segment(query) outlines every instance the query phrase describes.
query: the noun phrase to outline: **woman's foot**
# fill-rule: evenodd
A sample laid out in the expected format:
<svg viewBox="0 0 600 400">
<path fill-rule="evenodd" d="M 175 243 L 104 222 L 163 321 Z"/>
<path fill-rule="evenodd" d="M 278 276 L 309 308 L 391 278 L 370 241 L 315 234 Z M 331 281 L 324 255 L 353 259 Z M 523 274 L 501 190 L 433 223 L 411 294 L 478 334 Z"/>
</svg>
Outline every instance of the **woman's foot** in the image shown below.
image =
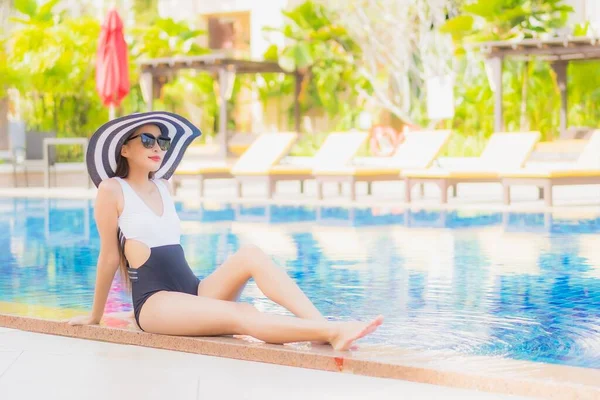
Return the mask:
<svg viewBox="0 0 600 400">
<path fill-rule="evenodd" d="M 353 342 L 375 331 L 383 322 L 384 318 L 380 315 L 368 323 L 362 322 L 340 322 L 338 326 L 337 331 L 330 343 L 335 350 L 340 350 L 342 351 L 349 350 Z"/>
</svg>

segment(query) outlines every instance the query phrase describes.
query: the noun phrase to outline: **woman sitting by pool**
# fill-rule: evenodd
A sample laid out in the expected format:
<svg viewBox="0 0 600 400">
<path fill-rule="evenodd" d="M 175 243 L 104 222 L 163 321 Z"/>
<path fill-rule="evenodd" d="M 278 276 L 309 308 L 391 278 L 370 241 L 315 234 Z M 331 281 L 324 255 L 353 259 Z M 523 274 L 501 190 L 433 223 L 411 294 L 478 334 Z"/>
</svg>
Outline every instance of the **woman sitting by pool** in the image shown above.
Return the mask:
<svg viewBox="0 0 600 400">
<path fill-rule="evenodd" d="M 98 324 L 101 320 L 112 281 L 119 266 L 131 287 L 135 320 L 141 329 L 151 333 L 188 336 L 248 335 L 269 343 L 309 342 L 330 343 L 335 350 L 348 350 L 353 342 L 376 330 L 384 318 L 379 316 L 370 322 L 336 322 L 325 319 L 292 279 L 259 248 L 251 246 L 243 247 L 202 281 L 194 275 L 187 262 L 180 241 L 180 223 L 171 194 L 169 180 L 190 142 L 202 133 L 183 117 L 165 112 L 149 112 L 122 117 L 106 123 L 92 136 L 87 154 L 88 173 L 98 189 L 95 207 L 95 217 L 101 242 L 92 315 L 75 317 L 68 322 L 73 325 Z M 270 299 L 288 309 L 295 317 L 262 313 L 250 304 L 237 302 L 238 296 L 250 277 L 255 280 L 260 290 Z"/>
</svg>

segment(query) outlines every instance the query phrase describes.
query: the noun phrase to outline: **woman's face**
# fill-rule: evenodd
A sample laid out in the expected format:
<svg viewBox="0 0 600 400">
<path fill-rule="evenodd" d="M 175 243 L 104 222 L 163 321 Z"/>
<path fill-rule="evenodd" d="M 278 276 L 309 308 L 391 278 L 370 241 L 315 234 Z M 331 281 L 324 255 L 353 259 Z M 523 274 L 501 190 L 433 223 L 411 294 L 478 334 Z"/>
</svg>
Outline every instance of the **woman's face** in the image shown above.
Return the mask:
<svg viewBox="0 0 600 400">
<path fill-rule="evenodd" d="M 161 134 L 161 130 L 155 125 L 149 124 L 140 127 L 130 136 L 122 147 L 121 151 L 121 155 L 127 158 L 130 168 L 138 168 L 154 172 L 158 170 L 162 162 L 165 152 L 160 148 L 157 140 Z M 150 149 L 143 145 L 143 141 L 147 142 L 151 139 L 148 135 L 154 137 L 153 145 Z"/>
</svg>

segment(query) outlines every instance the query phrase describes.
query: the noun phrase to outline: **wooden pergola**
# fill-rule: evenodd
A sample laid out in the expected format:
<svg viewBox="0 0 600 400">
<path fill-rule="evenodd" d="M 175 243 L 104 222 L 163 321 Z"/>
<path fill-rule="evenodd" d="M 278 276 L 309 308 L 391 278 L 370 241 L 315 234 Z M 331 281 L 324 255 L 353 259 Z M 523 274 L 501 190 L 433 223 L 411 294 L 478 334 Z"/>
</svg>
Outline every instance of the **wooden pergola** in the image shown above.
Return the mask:
<svg viewBox="0 0 600 400">
<path fill-rule="evenodd" d="M 219 54 L 198 56 L 178 56 L 166 58 L 160 58 L 145 60 L 138 63 L 141 69 L 140 84 L 148 94 L 146 101 L 146 107 L 149 112 L 153 109 L 153 99 L 159 93 L 163 84 L 180 70 L 189 69 L 208 72 L 212 74 L 218 79 L 219 85 L 219 141 L 221 145 L 221 156 L 226 157 L 228 152 L 227 115 L 227 94 L 233 84 L 231 77 L 242 74 L 279 73 L 295 75 L 294 115 L 296 132 L 300 132 L 300 116 L 299 95 L 303 76 L 298 72 L 289 72 L 282 69 L 277 62 L 238 59 Z"/>
<path fill-rule="evenodd" d="M 572 61 L 600 59 L 600 37 L 567 37 L 546 40 L 534 39 L 526 39 L 518 41 L 499 41 L 482 43 L 477 46 L 487 59 L 486 61 L 491 70 L 491 82 L 494 88 L 495 105 L 494 110 L 494 131 L 504 131 L 502 95 L 502 81 L 503 59 L 510 58 L 525 61 L 529 61 L 535 59 L 548 61 L 556 74 L 561 97 L 560 118 L 560 135 L 564 138 L 568 125 L 567 115 L 568 103 L 567 80 L 567 65 Z"/>
</svg>

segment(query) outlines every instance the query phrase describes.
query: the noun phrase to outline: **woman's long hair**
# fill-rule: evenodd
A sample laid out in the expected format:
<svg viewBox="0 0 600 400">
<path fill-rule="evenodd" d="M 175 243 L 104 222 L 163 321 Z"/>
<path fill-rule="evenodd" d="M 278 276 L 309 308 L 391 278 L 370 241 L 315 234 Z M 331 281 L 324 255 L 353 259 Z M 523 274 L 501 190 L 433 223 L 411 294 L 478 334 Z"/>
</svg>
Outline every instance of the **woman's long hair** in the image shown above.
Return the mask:
<svg viewBox="0 0 600 400">
<path fill-rule="evenodd" d="M 129 264 L 126 258 L 124 250 L 125 242 L 126 238 L 122 234 L 122 233 L 119 228 L 117 236 L 119 253 L 120 258 L 119 267 L 120 273 L 124 282 L 126 283 L 126 286 L 130 291 L 131 287 L 131 283 L 128 272 L 127 268 Z M 127 158 L 120 155 L 119 154 L 117 162 L 117 167 L 115 172 L 115 176 L 125 179 L 128 175 L 130 170 Z M 148 178 L 150 179 L 154 179 L 154 172 L 150 172 Z M 134 132 L 132 135 L 136 133 Z"/>
</svg>

